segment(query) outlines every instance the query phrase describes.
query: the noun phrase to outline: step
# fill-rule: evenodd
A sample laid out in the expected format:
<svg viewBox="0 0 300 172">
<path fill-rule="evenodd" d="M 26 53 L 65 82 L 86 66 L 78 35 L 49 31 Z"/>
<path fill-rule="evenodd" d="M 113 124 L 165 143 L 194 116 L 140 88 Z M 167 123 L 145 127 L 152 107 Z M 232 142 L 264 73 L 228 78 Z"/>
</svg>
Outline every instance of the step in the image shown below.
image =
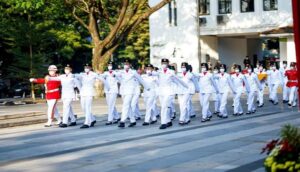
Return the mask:
<svg viewBox="0 0 300 172">
<path fill-rule="evenodd" d="M 42 116 L 33 116 L 21 118 L 16 118 L 12 119 L 2 120 L 0 122 L 0 128 L 4 128 L 20 126 L 36 124 L 42 123 L 46 123 L 47 121 L 46 117 L 44 115 Z"/>
<path fill-rule="evenodd" d="M 3 120 L 11 119 L 22 118 L 30 117 L 41 116 L 45 116 L 45 113 L 44 112 L 36 111 L 30 111 L 28 112 L 20 113 L 10 114 L 4 115 L 0 115 L 0 121 Z"/>
</svg>

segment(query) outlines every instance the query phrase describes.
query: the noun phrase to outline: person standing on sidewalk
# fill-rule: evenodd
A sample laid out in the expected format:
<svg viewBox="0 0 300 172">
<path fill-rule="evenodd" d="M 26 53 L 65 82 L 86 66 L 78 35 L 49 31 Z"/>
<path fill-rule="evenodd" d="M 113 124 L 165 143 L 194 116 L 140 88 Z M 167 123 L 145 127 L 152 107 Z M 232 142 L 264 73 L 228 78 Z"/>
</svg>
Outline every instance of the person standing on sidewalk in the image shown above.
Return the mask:
<svg viewBox="0 0 300 172">
<path fill-rule="evenodd" d="M 49 77 L 56 78 L 58 77 L 57 73 L 57 67 L 54 65 L 50 65 L 48 69 L 49 73 L 45 78 L 40 78 L 34 79 L 36 78 L 30 78 L 30 82 L 36 83 L 39 84 L 45 84 L 45 90 L 47 103 L 48 107 L 47 114 L 48 120 L 46 124 L 45 123 L 45 127 L 51 127 L 54 117 L 56 118 L 57 122 L 57 124 L 61 124 L 61 120 L 60 116 L 58 112 L 57 106 L 57 102 L 61 97 L 60 86 L 61 88 L 61 81 L 57 80 L 49 80 Z"/>
<path fill-rule="evenodd" d="M 278 71 L 277 66 L 275 62 L 274 62 L 272 63 L 271 64 L 271 69 L 269 71 L 269 77 L 268 75 L 269 81 L 269 87 L 271 92 L 270 93 L 270 101 L 275 105 L 279 104 L 278 103 L 278 98 L 277 91 L 278 93 L 278 88 L 282 83 L 283 79 L 281 74 L 279 70 Z"/>
</svg>

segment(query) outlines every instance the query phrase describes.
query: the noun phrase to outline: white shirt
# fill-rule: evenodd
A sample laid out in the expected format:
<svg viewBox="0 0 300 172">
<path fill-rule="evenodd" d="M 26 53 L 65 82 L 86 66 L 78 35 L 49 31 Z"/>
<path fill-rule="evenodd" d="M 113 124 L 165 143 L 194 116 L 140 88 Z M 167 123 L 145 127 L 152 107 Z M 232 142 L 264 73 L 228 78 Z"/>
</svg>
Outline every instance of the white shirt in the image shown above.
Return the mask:
<svg viewBox="0 0 300 172">
<path fill-rule="evenodd" d="M 118 73 L 118 77 L 120 78 L 121 83 L 120 90 L 120 94 L 123 95 L 127 95 L 134 94 L 136 93 L 136 89 L 137 83 L 135 82 L 138 82 L 142 84 L 145 88 L 146 89 L 148 88 L 146 87 L 144 82 L 140 75 L 138 75 L 136 71 L 131 69 L 127 70 L 129 71 L 123 70 Z"/>
<path fill-rule="evenodd" d="M 95 96 L 95 89 L 94 87 L 96 79 L 101 80 L 106 88 L 109 89 L 109 87 L 106 81 L 102 77 L 95 73 L 91 71 L 87 73 L 85 73 L 75 74 L 75 77 L 78 78 L 79 81 L 81 81 L 80 96 Z"/>
<path fill-rule="evenodd" d="M 76 87 L 80 88 L 81 87 L 79 82 L 78 81 L 72 73 L 68 74 L 63 74 L 57 77 L 49 77 L 49 80 L 60 80 L 61 82 L 62 91 L 62 95 L 61 98 L 63 99 L 67 98 L 74 99 L 75 97 L 75 92 L 74 88 Z"/>
<path fill-rule="evenodd" d="M 240 73 L 238 74 L 232 74 L 231 77 L 231 81 L 232 79 L 233 86 L 236 92 L 243 92 L 244 88 L 244 84 L 245 84 L 246 90 L 248 93 L 250 90 L 249 85 L 244 75 Z"/>
<path fill-rule="evenodd" d="M 200 93 L 212 93 L 219 92 L 219 91 L 216 84 L 212 74 L 208 72 L 203 72 L 199 74 L 197 74 L 197 76 L 199 79 L 199 83 Z"/>
<path fill-rule="evenodd" d="M 114 93 L 118 94 L 119 92 L 118 85 L 119 79 L 117 75 L 118 75 L 116 71 L 107 71 L 105 72 L 100 76 L 104 76 L 102 77 L 107 81 L 107 85 L 108 84 L 110 89 L 109 90 L 106 86 L 104 89 L 105 93 Z"/>
<path fill-rule="evenodd" d="M 262 89 L 261 86 L 260 81 L 259 83 L 258 77 L 256 73 L 248 73 L 246 74 L 245 75 L 245 76 L 249 85 L 250 89 L 250 91 L 257 91 Z"/>
<path fill-rule="evenodd" d="M 184 88 L 185 87 L 180 86 L 178 92 L 176 93 L 181 94 L 195 94 L 195 86 L 193 81 L 193 77 L 194 77 L 192 73 L 188 72 L 187 71 L 184 75 L 184 73 L 180 73 L 178 74 L 178 78 L 182 80 L 187 86 L 188 84 L 188 89 Z"/>
<path fill-rule="evenodd" d="M 218 78 L 219 78 L 217 83 L 218 87 L 220 93 L 224 93 L 230 91 L 230 90 L 234 91 L 233 83 L 232 82 L 229 74 L 227 73 L 220 73 L 218 74 Z"/>
<path fill-rule="evenodd" d="M 146 74 L 144 74 L 141 76 L 145 83 L 149 89 L 148 90 L 144 89 L 143 96 L 146 97 L 150 97 L 154 96 L 155 98 L 156 94 L 156 93 L 158 85 L 158 77 L 151 74 L 150 75 Z"/>
<path fill-rule="evenodd" d="M 268 76 L 270 85 L 271 84 L 281 84 L 283 80 L 282 77 L 282 76 L 279 70 L 275 69 L 277 70 L 269 70 L 269 74 Z"/>
</svg>

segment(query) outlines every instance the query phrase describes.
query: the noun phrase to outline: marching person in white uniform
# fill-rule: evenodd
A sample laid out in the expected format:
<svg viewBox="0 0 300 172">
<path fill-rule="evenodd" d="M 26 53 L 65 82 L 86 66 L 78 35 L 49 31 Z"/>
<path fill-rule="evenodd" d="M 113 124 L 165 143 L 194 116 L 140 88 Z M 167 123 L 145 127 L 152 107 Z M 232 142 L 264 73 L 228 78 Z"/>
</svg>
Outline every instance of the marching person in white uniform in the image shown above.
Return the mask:
<svg viewBox="0 0 300 172">
<path fill-rule="evenodd" d="M 253 68 L 251 65 L 248 69 L 248 71 L 245 75 L 246 78 L 249 85 L 250 91 L 248 95 L 247 104 L 248 102 L 248 111 L 245 113 L 248 114 L 254 113 L 256 112 L 256 108 L 254 100 L 255 100 L 255 96 L 257 96 L 259 91 L 262 90 L 262 87 L 259 81 L 257 74 L 253 72 Z"/>
<path fill-rule="evenodd" d="M 120 121 L 120 117 L 115 106 L 116 101 L 118 93 L 119 93 L 118 84 L 119 80 L 117 72 L 113 69 L 113 62 L 110 61 L 108 64 L 108 71 L 107 71 L 102 74 L 103 78 L 107 81 L 107 85 L 108 84 L 110 89 L 109 90 L 106 86 L 104 89 L 106 100 L 108 107 L 108 119 L 106 123 L 106 125 L 110 125 L 118 123 Z"/>
<path fill-rule="evenodd" d="M 218 83 L 217 83 L 219 91 L 220 105 L 220 112 L 218 115 L 218 117 L 223 118 L 228 118 L 227 107 L 226 109 L 228 95 L 231 90 L 235 95 L 236 93 L 234 89 L 232 81 L 229 74 L 227 72 L 226 74 L 226 69 L 227 69 L 225 64 L 220 64 L 220 70 Z"/>
<path fill-rule="evenodd" d="M 192 71 L 192 66 L 190 65 L 188 65 L 188 70 L 190 73 L 191 75 L 192 73 L 192 79 L 195 89 L 195 93 L 192 95 L 190 101 L 189 99 L 189 104 L 188 108 L 189 106 L 188 112 L 190 116 L 190 118 L 195 118 L 196 116 L 196 115 L 192 102 L 192 96 L 197 93 L 199 93 L 199 86 L 198 82 L 199 82 L 197 78 L 193 72 Z"/>
<path fill-rule="evenodd" d="M 268 76 L 267 73 L 266 73 L 262 63 L 259 63 L 259 66 L 256 73 L 258 76 L 259 82 L 260 80 L 260 84 L 262 88 L 262 89 L 258 91 L 258 98 L 257 98 L 259 106 L 258 104 L 259 109 L 260 108 L 263 107 L 264 103 L 264 89 L 265 89 Z"/>
<path fill-rule="evenodd" d="M 144 90 L 143 94 L 146 110 L 144 122 L 142 125 L 145 126 L 156 123 L 157 121 L 157 117 L 156 100 L 157 96 L 156 94 L 156 90 L 158 86 L 158 77 L 153 75 L 153 65 L 149 64 L 147 64 L 146 67 L 146 74 L 141 75 L 141 76 L 143 79 L 148 88 L 151 88 L 148 90 Z"/>
<path fill-rule="evenodd" d="M 277 91 L 278 93 L 278 88 L 282 83 L 283 79 L 281 74 L 279 70 L 278 69 L 277 70 L 276 63 L 272 63 L 271 65 L 271 69 L 270 69 L 268 77 L 269 79 L 270 94 L 270 101 L 275 105 L 279 104 L 278 103 L 278 98 Z"/>
<path fill-rule="evenodd" d="M 123 102 L 121 118 L 121 121 L 118 126 L 120 128 L 124 128 L 125 126 L 125 122 L 129 116 L 130 120 L 130 123 L 128 127 L 133 127 L 136 125 L 136 121 L 132 107 L 136 107 L 136 102 L 132 101 L 134 96 L 136 93 L 136 83 L 137 81 L 144 86 L 144 89 L 148 89 L 140 75 L 134 70 L 130 69 L 130 63 L 128 59 L 126 59 L 124 65 L 124 70 L 120 71 L 118 75 L 121 81 L 120 92 L 122 96 Z"/>
<path fill-rule="evenodd" d="M 200 94 L 199 92 L 200 103 L 202 107 L 202 118 L 201 122 L 205 122 L 210 121 L 210 119 L 212 116 L 212 114 L 210 110 L 209 109 L 209 99 L 212 93 L 216 93 L 219 94 L 219 91 L 212 74 L 208 72 L 208 64 L 206 63 L 202 63 L 201 66 L 201 72 L 197 77 L 199 78 L 199 82 Z"/>
<path fill-rule="evenodd" d="M 286 76 L 285 77 L 285 73 L 288 69 L 287 65 L 287 61 L 283 61 L 282 64 L 282 65 L 279 70 L 281 74 L 282 81 L 281 86 L 282 84 L 282 89 L 283 103 L 288 103 L 289 101 L 289 92 L 290 90 L 288 86 L 287 88 L 287 82 L 288 80 Z"/>
<path fill-rule="evenodd" d="M 134 114 L 134 118 L 135 116 L 136 120 L 141 120 L 141 114 L 139 108 L 139 99 L 141 92 L 141 87 L 140 83 L 136 80 L 135 91 L 135 93 L 132 100 L 132 111 Z M 140 75 L 140 70 L 139 71 L 138 69 L 137 74 Z"/>
<path fill-rule="evenodd" d="M 195 94 L 195 87 L 193 81 L 193 74 L 191 74 L 188 70 L 188 63 L 184 62 L 181 65 L 181 73 L 178 74 L 179 79 L 181 79 L 188 87 L 189 88 L 179 87 L 177 94 L 178 94 L 178 99 L 180 108 L 180 112 L 179 125 L 183 125 L 191 123 L 190 122 L 190 116 L 189 111 L 190 107 L 190 102 L 193 94 Z"/>
<path fill-rule="evenodd" d="M 50 77 L 49 76 L 49 80 L 61 80 L 62 94 L 61 98 L 63 102 L 63 118 L 62 122 L 59 126 L 59 127 L 64 128 L 68 126 L 68 122 L 70 118 L 71 124 L 70 122 L 69 126 L 75 126 L 76 124 L 76 119 L 71 105 L 73 100 L 75 99 L 75 87 L 79 88 L 80 86 L 79 82 L 78 81 L 72 73 L 72 68 L 69 66 L 71 65 L 66 65 L 66 67 L 64 69 L 65 74 L 59 76 L 54 78 Z"/>
<path fill-rule="evenodd" d="M 245 77 L 241 72 L 241 66 L 239 65 L 235 65 L 234 70 L 235 68 L 235 73 L 232 74 L 231 77 L 234 89 L 235 89 L 234 99 L 233 101 L 234 111 L 233 115 L 236 116 L 244 115 L 243 114 L 243 109 L 240 101 L 242 93 L 244 92 L 244 85 L 248 94 L 250 91 L 249 85 Z"/>
<path fill-rule="evenodd" d="M 177 78 L 173 70 L 168 69 L 169 60 L 167 59 L 162 59 L 161 61 L 162 69 L 157 73 L 159 86 L 158 87 L 158 93 L 160 101 L 161 107 L 161 114 L 160 112 L 161 120 L 161 124 L 160 129 L 165 129 L 172 126 L 171 117 L 170 119 L 171 102 L 174 94 L 174 90 L 172 86 L 172 84 L 176 84 L 184 86 L 185 88 L 189 87 L 183 82 Z"/>
<path fill-rule="evenodd" d="M 218 115 L 220 112 L 220 94 L 214 93 L 213 95 L 214 103 L 214 107 L 215 109 L 213 114 Z M 215 66 L 213 70 L 213 79 L 214 79 L 216 84 L 218 85 L 219 79 L 219 67 L 217 66 Z"/>
<path fill-rule="evenodd" d="M 86 64 L 84 68 L 84 72 L 79 74 L 75 74 L 75 76 L 81 83 L 80 94 L 81 100 L 81 106 L 83 111 L 85 115 L 85 119 L 84 126 L 83 124 L 80 128 L 82 129 L 92 127 L 94 126 L 96 122 L 96 118 L 94 116 L 91 111 L 92 109 L 92 104 L 93 98 L 95 95 L 95 87 L 94 89 L 95 82 L 97 79 L 103 82 L 105 88 L 109 90 L 110 89 L 105 79 L 92 71 L 92 67 L 88 64 Z"/>
</svg>

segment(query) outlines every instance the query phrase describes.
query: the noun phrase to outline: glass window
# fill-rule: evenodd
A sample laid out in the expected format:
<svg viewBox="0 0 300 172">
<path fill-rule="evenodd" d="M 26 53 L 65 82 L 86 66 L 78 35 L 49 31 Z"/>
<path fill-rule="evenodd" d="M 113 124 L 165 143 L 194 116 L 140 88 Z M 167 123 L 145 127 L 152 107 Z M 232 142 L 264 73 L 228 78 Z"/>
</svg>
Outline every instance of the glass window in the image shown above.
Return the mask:
<svg viewBox="0 0 300 172">
<path fill-rule="evenodd" d="M 198 9 L 199 15 L 209 15 L 210 13 L 210 4 L 209 0 L 198 0 Z"/>
<path fill-rule="evenodd" d="M 241 12 L 254 12 L 254 0 L 241 0 L 240 2 L 241 8 Z"/>
<path fill-rule="evenodd" d="M 232 4 L 231 0 L 219 0 L 218 2 L 219 14 L 227 14 L 232 12 Z"/>
<path fill-rule="evenodd" d="M 172 23 L 172 3 L 170 3 L 172 2 L 168 3 L 168 11 L 169 13 L 168 12 L 169 16 L 169 22 L 170 26 Z"/>
<path fill-rule="evenodd" d="M 263 0 L 263 7 L 264 11 L 278 10 L 278 1 L 276 0 Z"/>
</svg>

